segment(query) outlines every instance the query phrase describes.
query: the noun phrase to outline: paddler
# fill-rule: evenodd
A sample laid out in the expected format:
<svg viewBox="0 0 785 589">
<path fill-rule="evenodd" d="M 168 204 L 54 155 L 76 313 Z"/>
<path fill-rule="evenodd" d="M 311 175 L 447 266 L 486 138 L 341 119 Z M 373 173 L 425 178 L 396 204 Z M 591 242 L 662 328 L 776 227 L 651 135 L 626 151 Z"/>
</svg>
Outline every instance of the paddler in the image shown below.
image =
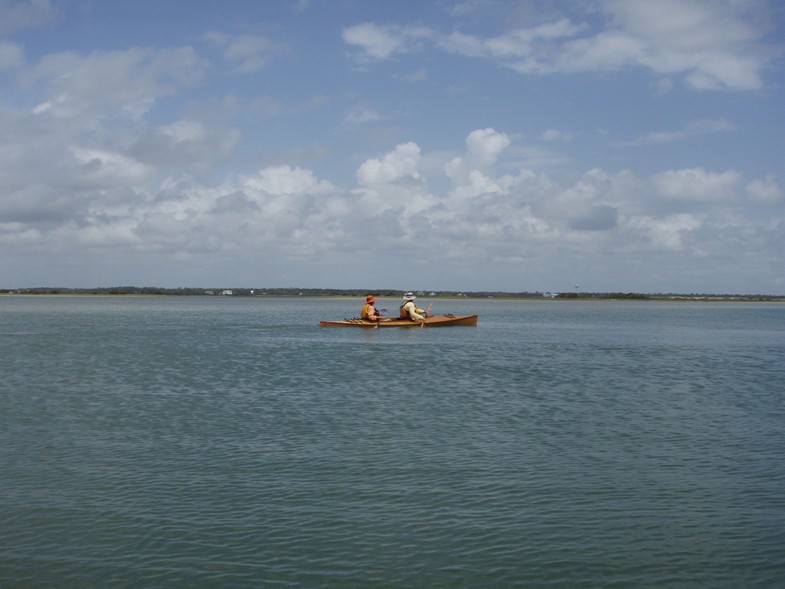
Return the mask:
<svg viewBox="0 0 785 589">
<path fill-rule="evenodd" d="M 368 295 L 366 298 L 365 304 L 362 309 L 361 314 L 361 319 L 376 322 L 380 321 L 382 318 L 382 314 L 374 305 L 377 299 L 372 295 Z"/>
<path fill-rule="evenodd" d="M 400 308 L 400 317 L 404 319 L 408 318 L 414 321 L 423 321 L 427 313 L 425 310 L 417 308 L 414 302 L 416 296 L 411 292 L 406 292 L 403 297 L 403 303 Z"/>
</svg>

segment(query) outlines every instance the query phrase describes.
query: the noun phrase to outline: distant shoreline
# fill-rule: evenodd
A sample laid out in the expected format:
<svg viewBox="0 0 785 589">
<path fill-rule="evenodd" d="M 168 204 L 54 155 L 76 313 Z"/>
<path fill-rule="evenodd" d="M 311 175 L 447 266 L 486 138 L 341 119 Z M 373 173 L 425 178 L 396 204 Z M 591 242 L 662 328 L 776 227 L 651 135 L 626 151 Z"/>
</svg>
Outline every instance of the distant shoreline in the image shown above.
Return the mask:
<svg viewBox="0 0 785 589">
<path fill-rule="evenodd" d="M 403 291 L 378 289 L 309 289 L 287 288 L 254 289 L 242 288 L 181 288 L 173 289 L 154 287 L 68 288 L 38 287 L 22 289 L 0 289 L 0 296 L 181 296 L 270 298 L 275 297 L 342 298 L 361 298 L 369 294 L 382 298 L 399 298 Z M 421 299 L 435 298 L 444 299 L 487 299 L 510 300 L 618 301 L 753 302 L 785 302 L 785 295 L 750 294 L 666 293 L 647 294 L 643 293 L 599 292 L 571 292 L 563 293 L 484 291 L 479 292 L 439 291 L 415 291 Z"/>
</svg>

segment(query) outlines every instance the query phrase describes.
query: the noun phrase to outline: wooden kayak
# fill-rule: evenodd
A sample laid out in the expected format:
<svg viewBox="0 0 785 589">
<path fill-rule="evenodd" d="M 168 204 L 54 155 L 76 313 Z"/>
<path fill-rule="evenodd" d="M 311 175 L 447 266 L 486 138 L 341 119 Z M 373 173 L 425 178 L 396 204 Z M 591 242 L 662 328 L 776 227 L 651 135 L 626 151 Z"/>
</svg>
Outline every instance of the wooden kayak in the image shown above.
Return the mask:
<svg viewBox="0 0 785 589">
<path fill-rule="evenodd" d="M 478 315 L 436 315 L 427 317 L 422 321 L 413 321 L 408 319 L 390 318 L 385 318 L 378 322 L 369 321 L 358 318 L 330 321 L 320 321 L 320 326 L 325 327 L 364 327 L 368 328 L 383 327 L 434 327 L 457 326 L 477 326 Z"/>
</svg>

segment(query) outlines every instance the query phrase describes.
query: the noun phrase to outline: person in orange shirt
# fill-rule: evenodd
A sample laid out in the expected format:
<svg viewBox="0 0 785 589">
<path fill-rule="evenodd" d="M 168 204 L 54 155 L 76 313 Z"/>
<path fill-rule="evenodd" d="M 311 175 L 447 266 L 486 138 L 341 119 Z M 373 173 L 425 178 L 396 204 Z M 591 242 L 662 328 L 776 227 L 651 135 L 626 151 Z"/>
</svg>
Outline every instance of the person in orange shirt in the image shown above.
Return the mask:
<svg viewBox="0 0 785 589">
<path fill-rule="evenodd" d="M 365 304 L 362 309 L 361 314 L 361 318 L 365 320 L 377 322 L 382 319 L 382 314 L 379 310 L 375 308 L 374 304 L 377 299 L 372 295 L 367 295 Z"/>
</svg>

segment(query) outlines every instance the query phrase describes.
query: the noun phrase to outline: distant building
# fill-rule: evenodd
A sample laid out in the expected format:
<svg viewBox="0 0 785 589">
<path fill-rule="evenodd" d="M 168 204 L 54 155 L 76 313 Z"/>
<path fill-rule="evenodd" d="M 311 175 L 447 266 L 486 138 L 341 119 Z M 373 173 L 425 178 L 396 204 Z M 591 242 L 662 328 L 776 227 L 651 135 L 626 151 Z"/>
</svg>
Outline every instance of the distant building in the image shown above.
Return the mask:
<svg viewBox="0 0 785 589">
<path fill-rule="evenodd" d="M 228 296 L 232 296 L 233 295 L 233 291 L 231 290 L 223 290 L 221 294 L 224 295 Z"/>
</svg>

